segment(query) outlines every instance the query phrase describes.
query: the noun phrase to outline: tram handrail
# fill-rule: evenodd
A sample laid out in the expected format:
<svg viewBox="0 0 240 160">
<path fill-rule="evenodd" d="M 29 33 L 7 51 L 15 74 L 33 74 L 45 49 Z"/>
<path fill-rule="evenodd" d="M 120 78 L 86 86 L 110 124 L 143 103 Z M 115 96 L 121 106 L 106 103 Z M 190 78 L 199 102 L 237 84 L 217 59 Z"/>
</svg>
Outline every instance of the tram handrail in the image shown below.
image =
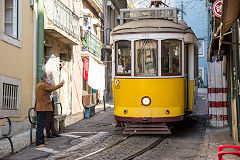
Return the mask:
<svg viewBox="0 0 240 160">
<path fill-rule="evenodd" d="M 12 156 L 14 153 L 14 149 L 13 144 L 11 138 L 12 137 L 9 137 L 11 133 L 12 129 L 12 124 L 10 118 L 6 116 L 2 117 L 0 115 L 0 120 L 5 119 L 7 119 L 9 126 L 9 128 L 8 133 L 4 134 L 3 133 L 1 138 L 0 136 L 0 140 L 5 139 L 5 138 L 9 140 L 11 147 L 11 152 Z"/>
</svg>

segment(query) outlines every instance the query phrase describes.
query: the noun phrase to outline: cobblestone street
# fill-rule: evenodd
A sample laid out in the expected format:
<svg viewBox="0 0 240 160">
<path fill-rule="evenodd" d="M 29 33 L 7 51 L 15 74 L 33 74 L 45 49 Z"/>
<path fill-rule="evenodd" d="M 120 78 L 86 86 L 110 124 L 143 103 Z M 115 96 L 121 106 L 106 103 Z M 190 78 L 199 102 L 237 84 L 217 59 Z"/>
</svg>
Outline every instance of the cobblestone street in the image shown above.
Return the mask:
<svg viewBox="0 0 240 160">
<path fill-rule="evenodd" d="M 113 108 L 109 108 L 106 112 L 102 111 L 98 113 L 93 117 L 89 119 L 83 119 L 67 127 L 61 137 L 52 139 L 46 139 L 49 143 L 47 147 L 36 149 L 34 145 L 27 147 L 25 150 L 5 159 L 11 160 L 44 159 L 54 160 L 52 159 L 88 159 L 86 160 L 95 159 L 109 159 L 107 160 L 123 159 L 147 147 L 157 140 L 162 135 L 134 135 L 129 137 L 126 135 L 122 135 L 122 128 L 115 128 L 115 123 L 113 113 Z M 201 115 L 187 116 L 183 122 L 177 124 L 170 135 L 154 148 L 133 159 L 138 160 L 156 159 L 169 160 L 182 160 L 187 159 L 191 160 L 200 159 L 208 159 L 208 155 L 203 155 L 204 139 L 207 126 L 207 116 L 203 115 L 201 111 Z M 109 148 L 108 147 L 120 141 L 121 142 Z M 215 151 L 217 146 L 212 146 Z M 195 111 L 199 109 L 196 107 Z M 204 107 L 199 105 L 200 108 Z M 202 99 L 197 100 L 201 101 Z M 215 158 L 211 157 L 210 159 Z"/>
<path fill-rule="evenodd" d="M 217 160 L 240 160 L 240 0 L 80 0 L 1 0 L 0 7 L 0 30 L 1 34 L 0 49 L 0 160 Z"/>
</svg>

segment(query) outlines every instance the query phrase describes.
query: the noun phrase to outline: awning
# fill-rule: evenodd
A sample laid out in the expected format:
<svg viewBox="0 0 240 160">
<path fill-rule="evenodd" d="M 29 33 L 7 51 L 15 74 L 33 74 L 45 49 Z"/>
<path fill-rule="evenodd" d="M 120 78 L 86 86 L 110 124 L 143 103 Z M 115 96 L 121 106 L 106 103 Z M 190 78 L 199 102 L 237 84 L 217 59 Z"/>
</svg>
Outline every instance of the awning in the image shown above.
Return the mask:
<svg viewBox="0 0 240 160">
<path fill-rule="evenodd" d="M 222 20 L 221 20 L 223 24 L 223 33 L 225 33 L 231 28 L 233 24 L 240 16 L 240 0 L 223 0 L 223 5 L 222 16 Z"/>
<path fill-rule="evenodd" d="M 240 18 L 240 0 L 222 0 L 223 2 L 222 13 L 221 22 L 217 30 L 213 35 L 211 42 L 208 49 L 208 60 L 210 57 L 210 51 L 212 48 L 213 43 L 216 38 L 217 38 L 219 33 L 220 33 L 219 40 L 219 45 L 218 54 L 220 53 L 221 45 L 222 45 L 222 41 L 224 37 L 224 35 L 232 26 L 235 21 L 239 18 Z"/>
</svg>

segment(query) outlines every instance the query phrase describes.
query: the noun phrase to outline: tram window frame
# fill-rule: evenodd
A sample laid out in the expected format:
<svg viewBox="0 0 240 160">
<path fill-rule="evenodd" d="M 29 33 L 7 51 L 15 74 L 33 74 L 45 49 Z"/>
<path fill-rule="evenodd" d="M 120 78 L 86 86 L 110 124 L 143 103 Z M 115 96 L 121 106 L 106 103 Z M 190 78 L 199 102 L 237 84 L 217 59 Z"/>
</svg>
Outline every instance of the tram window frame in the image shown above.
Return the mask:
<svg viewBox="0 0 240 160">
<path fill-rule="evenodd" d="M 132 66 L 131 68 L 132 62 L 131 58 L 132 60 L 132 55 L 131 50 L 132 50 L 131 46 L 132 42 L 131 41 L 127 40 L 118 40 L 120 41 L 116 41 L 115 44 L 115 75 L 118 76 L 131 76 L 132 70 Z M 130 73 L 118 73 L 117 69 L 118 59 L 118 46 L 116 45 L 120 42 L 125 42 L 129 43 L 130 42 Z"/>
<path fill-rule="evenodd" d="M 159 75 L 158 70 L 158 65 L 159 65 L 158 63 L 159 59 L 158 61 L 159 54 L 158 56 L 159 52 L 159 40 L 153 39 L 138 39 L 134 41 L 134 76 L 139 77 L 157 77 Z M 156 50 L 155 57 L 156 55 L 156 73 L 152 74 L 140 73 L 136 73 L 136 62 L 135 58 L 136 54 L 136 44 L 138 41 L 142 41 L 144 40 L 150 40 L 154 42 L 156 42 L 157 45 Z"/>
<path fill-rule="evenodd" d="M 182 56 L 183 52 L 182 54 L 182 40 L 176 39 L 163 39 L 165 40 L 161 40 L 161 75 L 164 76 L 181 76 L 182 74 L 182 66 L 183 68 L 182 63 L 182 58 L 183 60 Z M 180 64 L 179 71 L 181 72 L 171 73 L 164 73 L 163 70 L 163 61 L 162 63 L 163 57 L 163 45 L 164 41 L 172 41 L 170 40 L 179 41 L 180 43 L 180 56 L 179 54 L 180 60 Z"/>
</svg>

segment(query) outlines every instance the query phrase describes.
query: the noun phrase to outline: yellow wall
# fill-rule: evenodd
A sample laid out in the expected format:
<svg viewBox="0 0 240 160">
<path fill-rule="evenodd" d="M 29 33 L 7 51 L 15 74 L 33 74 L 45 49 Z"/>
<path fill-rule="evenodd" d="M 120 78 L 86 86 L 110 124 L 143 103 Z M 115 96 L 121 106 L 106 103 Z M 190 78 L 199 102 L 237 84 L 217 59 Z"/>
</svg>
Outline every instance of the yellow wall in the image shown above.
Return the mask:
<svg viewBox="0 0 240 160">
<path fill-rule="evenodd" d="M 22 0 L 22 46 L 23 47 L 19 48 L 11 44 L 5 42 L 0 39 L 0 75 L 14 78 L 20 80 L 21 86 L 21 92 L 20 97 L 21 101 L 20 106 L 20 118 L 11 118 L 11 120 L 16 121 L 22 121 L 27 115 L 28 109 L 32 104 L 33 79 L 33 58 L 34 36 L 34 16 L 33 11 L 30 7 L 29 2 L 30 1 Z M 0 3 L 0 34 L 2 34 L 2 3 Z"/>
</svg>

